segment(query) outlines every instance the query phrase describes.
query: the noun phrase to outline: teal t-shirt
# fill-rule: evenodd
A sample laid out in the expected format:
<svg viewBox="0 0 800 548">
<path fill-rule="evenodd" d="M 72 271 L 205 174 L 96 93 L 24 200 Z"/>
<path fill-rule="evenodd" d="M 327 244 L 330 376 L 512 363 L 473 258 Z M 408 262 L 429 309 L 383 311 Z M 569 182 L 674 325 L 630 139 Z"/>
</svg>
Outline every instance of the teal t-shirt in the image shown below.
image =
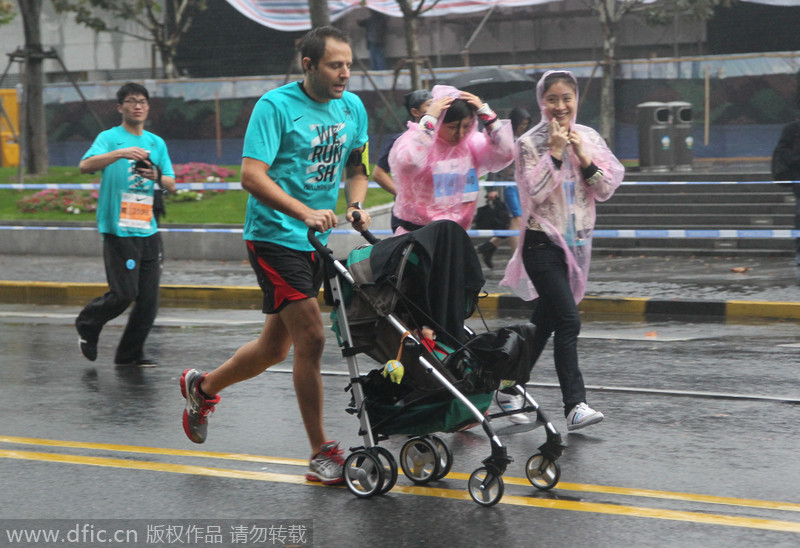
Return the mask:
<svg viewBox="0 0 800 548">
<path fill-rule="evenodd" d="M 320 103 L 309 98 L 300 87 L 298 81 L 270 91 L 260 98 L 253 110 L 244 140 L 243 156 L 264 162 L 269 165 L 268 174 L 286 193 L 314 209 L 335 209 L 344 166 L 351 152 L 366 144 L 368 121 L 366 111 L 360 99 L 353 93 L 345 92 L 342 98 Z M 248 203 L 243 235 L 245 240 L 265 241 L 308 252 L 313 249 L 307 238 L 308 228 L 304 223 L 267 206 L 250 196 Z M 328 232 L 318 237 L 323 243 L 327 242 Z"/>
<path fill-rule="evenodd" d="M 124 237 L 145 237 L 157 233 L 157 226 L 153 210 L 153 197 L 155 183 L 136 174 L 134 168 L 135 160 L 120 159 L 105 167 L 102 171 L 98 201 L 97 218 L 99 232 Z M 147 131 L 140 136 L 130 133 L 121 125 L 100 133 L 82 159 L 110 152 L 114 150 L 136 146 L 150 151 L 150 160 L 160 168 L 165 176 L 174 177 L 174 170 L 163 139 Z"/>
</svg>

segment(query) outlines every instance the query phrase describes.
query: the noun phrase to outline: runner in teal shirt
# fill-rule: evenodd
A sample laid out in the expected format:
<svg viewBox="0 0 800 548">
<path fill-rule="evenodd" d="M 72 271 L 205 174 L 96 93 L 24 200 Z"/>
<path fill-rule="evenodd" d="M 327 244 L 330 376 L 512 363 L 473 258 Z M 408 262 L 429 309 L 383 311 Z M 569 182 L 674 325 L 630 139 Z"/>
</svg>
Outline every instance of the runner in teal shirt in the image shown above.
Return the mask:
<svg viewBox="0 0 800 548">
<path fill-rule="evenodd" d="M 321 360 L 326 338 L 317 297 L 322 283 L 322 260 L 307 240 L 309 229 L 323 234 L 319 239 L 327 242 L 327 232 L 339 223 L 335 211 L 341 179 L 345 178 L 346 217 L 359 231 L 368 228 L 371 216 L 363 207 L 368 181 L 362 155 L 367 141 L 367 115 L 359 98 L 345 90 L 352 63 L 352 51 L 348 35 L 332 26 L 312 28 L 301 41 L 299 49 L 304 73 L 303 82 L 292 83 L 266 93 L 255 105 L 245 138 L 242 165 L 242 188 L 250 193 L 244 229 L 249 258 L 264 296 L 262 310 L 267 315 L 260 336 L 240 347 L 227 361 L 209 373 L 187 368 L 180 378 L 181 393 L 186 401 L 182 425 L 189 440 L 201 444 L 207 439 L 208 419 L 220 400 L 219 392 L 233 384 L 255 377 L 270 367 L 287 359 L 293 346 L 293 378 L 299 409 L 311 449 L 306 479 L 328 485 L 342 483 L 343 449 L 326 435 L 323 422 L 323 394 Z M 358 222 L 352 218 L 357 210 L 361 214 Z"/>
<path fill-rule="evenodd" d="M 103 168 L 99 193 L 97 215 L 98 229 L 101 234 L 113 234 L 120 237 L 137 236 L 148 236 L 157 233 L 157 223 L 152 211 L 155 182 L 139 175 L 135 169 L 136 159 L 121 158 Z M 174 178 L 174 171 L 164 140 L 160 137 L 145 130 L 139 135 L 130 132 L 121 125 L 100 133 L 81 160 L 129 147 L 137 147 L 149 152 L 149 160 L 160 168 L 164 176 Z"/>
<path fill-rule="evenodd" d="M 244 141 L 243 157 L 256 159 L 269 165 L 269 175 L 283 191 L 315 210 L 335 209 L 345 163 L 353 152 L 367 143 L 367 114 L 361 101 L 356 95 L 345 91 L 341 99 L 321 103 L 310 99 L 298 81 L 268 92 L 258 102 L 253 111 Z M 251 195 L 248 201 L 246 221 L 244 227 L 244 239 L 277 243 L 298 250 L 313 250 L 307 239 L 308 227 L 304 222 L 265 205 Z M 327 240 L 328 232 L 319 238 L 324 244 Z"/>
<path fill-rule="evenodd" d="M 82 354 L 91 361 L 97 360 L 99 335 L 104 326 L 134 304 L 113 361 L 116 365 L 145 367 L 156 365 L 156 361 L 144 353 L 144 344 L 157 314 L 160 278 L 163 260 L 163 247 L 154 208 L 154 181 L 159 180 L 167 191 L 175 188 L 174 171 L 163 139 L 143 129 L 149 113 L 149 92 L 139 83 L 128 82 L 117 91 L 117 109 L 123 119 L 120 126 L 101 132 L 80 161 L 79 168 L 82 173 L 102 172 L 97 211 L 98 228 L 103 238 L 103 254 L 109 291 L 91 300 L 78 315 L 75 322 Z"/>
</svg>

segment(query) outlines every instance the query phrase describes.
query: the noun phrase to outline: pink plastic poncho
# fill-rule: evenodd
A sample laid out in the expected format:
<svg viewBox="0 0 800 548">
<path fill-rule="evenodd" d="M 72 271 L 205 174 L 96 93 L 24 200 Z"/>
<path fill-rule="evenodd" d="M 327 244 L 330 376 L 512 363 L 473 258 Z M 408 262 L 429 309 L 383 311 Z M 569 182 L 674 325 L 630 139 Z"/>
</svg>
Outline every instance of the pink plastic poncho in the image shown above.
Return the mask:
<svg viewBox="0 0 800 548">
<path fill-rule="evenodd" d="M 573 112 L 571 131 L 580 132 L 583 148 L 600 171 L 587 181 L 582 176 L 577 156 L 571 146 L 566 147 L 560 170 L 556 168 L 549 153 L 549 127 L 543 87 L 546 77 L 553 72 L 564 72 L 575 82 L 575 104 L 579 103 L 577 81 L 571 73 L 564 71 L 547 71 L 537 84 L 537 98 L 543 120 L 517 140 L 515 177 L 519 190 L 523 216 L 519 245 L 507 266 L 501 286 L 509 287 L 515 294 L 525 300 L 536 299 L 537 294 L 523 265 L 522 250 L 526 228 L 545 232 L 549 238 L 565 251 L 570 284 L 576 303 L 580 302 L 584 295 L 591 257 L 591 245 L 596 216 L 595 200 L 604 201 L 610 198 L 624 177 L 624 168 L 608 148 L 603 138 L 592 128 L 574 123 L 578 111 Z"/>
<path fill-rule="evenodd" d="M 476 203 L 479 193 L 478 178 L 489 172 L 498 171 L 512 163 L 514 155 L 514 138 L 509 120 L 500 120 L 492 125 L 490 130 L 477 131 L 477 116 L 473 117 L 473 122 L 466 136 L 456 145 L 450 144 L 438 135 L 444 116 L 444 112 L 440 115 L 433 131 L 427 131 L 417 123 L 408 122 L 408 130 L 396 140 L 389 155 L 390 170 L 396 186 L 397 193 L 393 213 L 401 219 L 417 225 L 426 225 L 433 221 L 446 219 L 454 221 L 465 229 L 469 229 L 476 210 Z M 448 95 L 458 97 L 461 92 L 454 87 L 438 85 L 431 90 L 434 100 Z M 394 234 L 400 234 L 408 232 L 401 227 Z"/>
</svg>

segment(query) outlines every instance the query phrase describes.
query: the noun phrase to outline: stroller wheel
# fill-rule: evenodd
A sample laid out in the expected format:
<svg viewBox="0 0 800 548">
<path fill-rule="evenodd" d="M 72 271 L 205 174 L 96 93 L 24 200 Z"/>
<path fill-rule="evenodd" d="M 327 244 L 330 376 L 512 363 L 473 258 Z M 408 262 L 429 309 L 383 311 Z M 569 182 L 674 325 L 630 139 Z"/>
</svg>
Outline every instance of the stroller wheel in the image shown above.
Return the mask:
<svg viewBox="0 0 800 548">
<path fill-rule="evenodd" d="M 400 463 L 404 473 L 412 482 L 419 484 L 424 484 L 434 479 L 439 472 L 440 468 L 440 461 L 438 453 L 432 442 L 422 438 L 412 438 L 403 445 L 400 455 Z"/>
<path fill-rule="evenodd" d="M 363 498 L 367 498 L 379 493 L 383 485 L 384 479 L 384 469 L 378 457 L 364 450 L 358 450 L 349 455 L 345 461 L 343 472 L 345 482 L 349 490 L 358 497 Z"/>
<path fill-rule="evenodd" d="M 558 482 L 560 478 L 560 468 L 559 464 L 544 457 L 541 453 L 537 453 L 528 459 L 525 469 L 526 475 L 531 484 L 535 487 L 541 490 L 548 490 L 554 487 Z"/>
<path fill-rule="evenodd" d="M 446 442 L 440 437 L 435 435 L 431 435 L 427 437 L 433 444 L 438 455 L 439 461 L 439 472 L 431 481 L 437 481 L 445 477 L 451 470 L 453 463 L 453 454 Z"/>
<path fill-rule="evenodd" d="M 468 482 L 468 490 L 470 495 L 476 503 L 482 506 L 491 506 L 497 503 L 502 497 L 504 493 L 504 482 L 501 476 L 496 476 L 490 473 L 486 467 L 482 467 L 475 470 L 471 475 Z"/>
<path fill-rule="evenodd" d="M 379 494 L 385 494 L 393 488 L 398 478 L 398 466 L 391 452 L 383 447 L 376 446 L 370 449 L 376 453 L 382 465 L 384 474 L 384 482 Z"/>
</svg>

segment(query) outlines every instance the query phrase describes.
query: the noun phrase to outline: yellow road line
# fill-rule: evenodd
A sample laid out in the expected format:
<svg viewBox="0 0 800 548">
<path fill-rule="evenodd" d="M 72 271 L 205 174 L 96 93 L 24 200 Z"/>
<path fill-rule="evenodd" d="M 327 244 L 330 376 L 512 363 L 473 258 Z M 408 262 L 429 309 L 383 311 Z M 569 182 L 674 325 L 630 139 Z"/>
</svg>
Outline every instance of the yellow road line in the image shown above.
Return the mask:
<svg viewBox="0 0 800 548">
<path fill-rule="evenodd" d="M 500 504 L 625 516 L 688 522 L 787 532 L 800 533 L 800 523 L 795 522 L 670 510 L 587 502 L 544 499 L 509 495 L 502 498 Z M 36 452 L 7 450 L 0 450 L 0 457 L 14 459 L 61 463 L 185 474 L 294 484 L 319 485 L 307 482 L 303 476 L 265 472 L 247 471 L 188 465 L 139 461 L 102 457 L 93 457 Z M 470 500 L 468 492 L 448 489 L 398 485 L 394 487 L 392 492 L 422 496 L 429 496 L 461 500 Z"/>
<path fill-rule="evenodd" d="M 558 490 L 607 494 L 691 502 L 758 508 L 773 510 L 800 512 L 800 504 L 785 502 L 759 500 L 688 493 L 652 490 L 646 489 L 559 482 L 556 487 Z M 527 479 L 503 476 L 505 484 L 531 486 Z M 470 474 L 450 473 L 447 478 L 468 480 Z"/>
<path fill-rule="evenodd" d="M 0 435 L 0 443 L 100 450 L 122 452 L 217 459 L 294 466 L 307 466 L 307 460 L 277 457 L 271 457 L 249 454 L 176 449 L 101 443 L 81 442 Z M 557 485 L 558 490 L 595 493 L 703 503 L 786 511 L 800 512 L 800 504 L 787 502 L 761 500 L 677 492 L 562 482 Z M 504 482 L 510 485 L 530 486 L 528 479 L 503 476 Z M 446 478 L 465 481 L 469 479 L 469 474 L 452 472 Z"/>
<path fill-rule="evenodd" d="M 107 451 L 194 457 L 266 463 L 272 464 L 307 466 L 308 460 L 275 457 L 268 457 L 249 454 L 187 450 L 113 444 L 68 441 L 8 436 L 0 435 L 0 442 L 25 445 L 35 445 L 71 448 L 103 450 Z"/>
<path fill-rule="evenodd" d="M 227 469 L 189 465 L 142 461 L 104 457 L 95 457 L 37 452 L 6 450 L 0 450 L 0 457 L 15 459 L 87 465 L 94 466 L 154 471 L 242 479 L 287 483 L 302 484 L 307 483 L 304 477 L 277 473 Z"/>
<path fill-rule="evenodd" d="M 605 486 L 559 482 L 558 489 L 585 492 L 604 493 L 682 501 L 687 501 L 745 507 L 760 508 L 787 511 L 800 512 L 800 504 L 784 502 L 759 500 L 676 492 L 650 490 L 646 489 Z"/>
</svg>

